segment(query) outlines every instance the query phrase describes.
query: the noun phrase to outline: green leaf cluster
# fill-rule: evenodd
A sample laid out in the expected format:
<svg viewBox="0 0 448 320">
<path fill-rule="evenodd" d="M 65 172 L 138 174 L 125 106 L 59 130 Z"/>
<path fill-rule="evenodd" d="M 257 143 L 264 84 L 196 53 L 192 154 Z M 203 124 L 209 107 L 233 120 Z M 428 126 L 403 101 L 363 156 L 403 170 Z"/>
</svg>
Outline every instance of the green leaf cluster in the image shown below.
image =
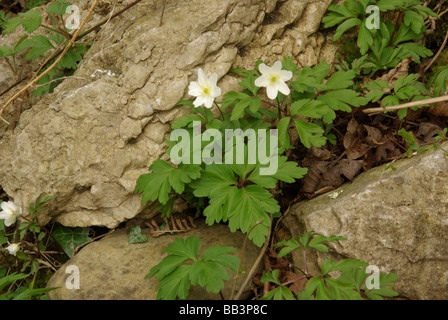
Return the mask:
<svg viewBox="0 0 448 320">
<path fill-rule="evenodd" d="M 412 101 L 418 101 L 426 99 L 429 93 L 424 84 L 417 80 L 419 76 L 418 74 L 408 74 L 399 78 L 394 84 L 393 89 L 386 81 L 380 80 L 376 80 L 366 83 L 364 87 L 368 91 L 365 96 L 368 100 L 373 102 L 380 101 L 382 106 L 393 106 Z M 398 115 L 401 120 L 407 115 L 407 109 L 406 108 L 398 110 Z M 416 110 L 422 107 L 420 106 L 411 108 L 412 110 Z"/>
<path fill-rule="evenodd" d="M 337 262 L 332 259 L 325 259 L 321 265 L 321 274 L 315 277 L 303 276 L 308 279 L 304 290 L 297 293 L 297 300 L 363 300 L 366 298 L 374 300 L 381 300 L 385 297 L 391 297 L 399 295 L 389 287 L 392 287 L 397 278 L 396 274 L 388 274 L 380 273 L 379 278 L 379 288 L 367 289 L 366 285 L 367 275 L 366 270 L 368 264 L 358 259 L 344 259 Z M 283 257 L 297 249 L 304 250 L 306 255 L 306 250 L 310 249 L 322 252 L 328 252 L 327 242 L 328 243 L 347 239 L 340 236 L 332 235 L 327 237 L 310 231 L 297 236 L 293 239 L 281 241 L 275 245 L 283 248 L 278 252 L 278 257 Z M 286 286 L 282 284 L 278 278 L 279 270 L 267 271 L 260 279 L 261 283 L 270 282 L 279 286 L 269 292 L 261 299 L 266 300 L 294 300 L 295 298 L 292 292 Z M 338 277 L 332 276 L 329 273 L 338 273 Z"/>
<path fill-rule="evenodd" d="M 19 13 L 15 18 L 0 11 L 0 26 L 5 34 L 13 32 L 17 27 L 22 26 L 26 33 L 19 41 L 12 46 L 0 45 L 0 57 L 7 59 L 11 56 L 13 60 L 16 54 L 26 51 L 25 60 L 34 60 L 43 56 L 48 58 L 58 48 L 71 37 L 61 22 L 60 16 L 66 13 L 66 8 L 71 4 L 65 0 L 60 0 L 54 1 L 47 6 L 45 14 L 50 25 L 46 22 L 44 26 L 47 32 L 36 35 L 30 35 L 35 31 L 42 27 L 42 21 L 43 13 L 40 7 L 48 1 L 41 0 L 27 1 L 27 12 Z M 56 80 L 73 74 L 87 49 L 90 44 L 77 43 L 70 47 L 57 66 L 36 83 L 42 85 L 48 83 L 48 85 L 41 86 L 33 91 L 34 95 L 38 96 L 51 91 L 61 82 Z M 58 57 L 53 57 L 47 61 L 45 67 L 40 70 L 40 73 L 44 72 Z M 17 66 L 13 72 L 18 73 Z"/>
<path fill-rule="evenodd" d="M 230 280 L 230 277 L 227 268 L 236 273 L 241 259 L 229 253 L 236 251 L 234 247 L 220 246 L 212 246 L 204 250 L 199 258 L 200 241 L 198 237 L 193 236 L 186 239 L 178 238 L 171 244 L 162 251 L 169 254 L 160 263 L 152 268 L 145 278 L 150 278 L 154 276 L 159 282 L 157 299 L 162 300 L 167 300 L 184 299 L 188 296 L 189 290 L 191 285 L 198 285 L 205 288 L 208 292 L 218 293 L 224 286 L 224 280 Z"/>
<path fill-rule="evenodd" d="M 425 58 L 432 55 L 432 51 L 416 41 L 422 38 L 426 28 L 424 21 L 428 16 L 439 17 L 432 10 L 424 6 L 422 1 L 414 0 L 358 0 L 349 0 L 339 5 L 330 5 L 328 15 L 323 19 L 324 27 L 329 28 L 337 26 L 333 39 L 335 41 L 340 40 L 343 34 L 354 28 L 358 28 L 358 34 L 356 42 L 343 41 L 345 45 L 346 60 L 338 67 L 346 70 L 351 68 L 364 74 L 372 74 L 378 71 L 396 67 L 399 62 L 407 58 L 412 58 L 416 63 L 420 63 L 421 58 Z M 403 23 L 387 20 L 387 13 L 394 10 L 399 11 L 403 17 Z M 373 5 L 380 10 L 378 18 L 367 9 Z M 379 25 L 379 29 L 371 28 L 368 24 L 374 17 Z"/>
</svg>

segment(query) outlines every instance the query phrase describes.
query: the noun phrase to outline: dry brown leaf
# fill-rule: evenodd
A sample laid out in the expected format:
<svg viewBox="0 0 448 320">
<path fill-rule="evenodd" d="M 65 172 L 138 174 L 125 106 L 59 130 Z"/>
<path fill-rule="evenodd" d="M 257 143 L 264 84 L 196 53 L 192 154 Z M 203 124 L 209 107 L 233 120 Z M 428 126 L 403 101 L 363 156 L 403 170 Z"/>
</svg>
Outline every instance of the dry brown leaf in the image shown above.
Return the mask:
<svg viewBox="0 0 448 320">
<path fill-rule="evenodd" d="M 399 78 L 408 74 L 409 72 L 409 65 L 412 61 L 412 59 L 411 58 L 407 58 L 403 60 L 393 69 L 392 69 L 381 77 L 380 77 L 375 80 L 381 80 L 385 81 L 389 84 L 391 91 L 394 87 L 396 82 Z"/>
</svg>

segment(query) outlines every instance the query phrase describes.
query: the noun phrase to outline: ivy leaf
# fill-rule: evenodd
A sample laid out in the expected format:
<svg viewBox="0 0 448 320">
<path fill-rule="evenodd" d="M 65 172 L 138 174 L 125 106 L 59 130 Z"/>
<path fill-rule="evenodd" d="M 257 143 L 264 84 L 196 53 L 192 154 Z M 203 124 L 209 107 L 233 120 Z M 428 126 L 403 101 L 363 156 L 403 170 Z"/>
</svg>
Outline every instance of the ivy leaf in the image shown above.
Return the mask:
<svg viewBox="0 0 448 320">
<path fill-rule="evenodd" d="M 130 229 L 129 242 L 130 244 L 139 243 L 143 243 L 147 242 L 147 236 L 141 232 L 141 230 L 140 226 L 134 226 Z"/>
<path fill-rule="evenodd" d="M 70 259 L 72 257 L 76 248 L 81 245 L 91 240 L 89 236 L 89 229 L 87 226 L 86 228 L 80 227 L 71 228 L 59 225 L 53 230 L 53 235 L 56 240 L 61 246 Z"/>
</svg>

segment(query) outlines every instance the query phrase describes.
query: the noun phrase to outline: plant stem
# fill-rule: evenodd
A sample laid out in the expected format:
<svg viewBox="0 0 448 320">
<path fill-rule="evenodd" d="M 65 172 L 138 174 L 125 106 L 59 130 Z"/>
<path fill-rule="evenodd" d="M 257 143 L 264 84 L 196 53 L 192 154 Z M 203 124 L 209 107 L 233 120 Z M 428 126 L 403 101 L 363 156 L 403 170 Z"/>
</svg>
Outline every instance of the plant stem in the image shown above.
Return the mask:
<svg viewBox="0 0 448 320">
<path fill-rule="evenodd" d="M 87 22 L 97 4 L 99 0 L 94 0 L 94 1 L 89 10 L 85 18 L 82 22 L 79 28 L 74 34 L 69 42 L 61 54 L 49 68 L 48 68 L 42 73 L 31 81 L 20 90 L 4 104 L 0 110 L 0 117 L 3 121 L 9 125 L 10 123 L 1 116 L 6 107 L 13 101 L 32 86 L 38 81 L 44 77 L 49 72 L 56 67 L 56 66 L 62 59 L 68 51 L 73 44 L 77 38 L 79 33 Z"/>
<path fill-rule="evenodd" d="M 380 113 L 386 111 L 390 111 L 402 109 L 406 108 L 419 106 L 427 104 L 432 104 L 440 102 L 448 101 L 448 95 L 447 95 L 439 97 L 416 101 L 393 106 L 374 108 L 368 108 L 363 110 L 364 113 L 374 114 L 376 113 Z"/>
<path fill-rule="evenodd" d="M 253 276 L 257 267 L 264 255 L 269 243 L 271 232 L 272 218 L 272 214 L 270 214 L 270 221 L 271 223 L 268 229 L 268 234 L 266 238 L 265 242 L 257 258 L 251 268 L 237 294 L 233 300 L 239 300 L 240 297 L 246 286 L 249 281 Z"/>
<path fill-rule="evenodd" d="M 264 221 L 257 221 L 255 225 L 253 226 L 252 227 L 246 235 L 245 239 L 244 240 L 242 249 L 241 254 L 241 258 L 240 263 L 238 267 L 237 273 L 235 274 L 233 286 L 232 288 L 230 300 L 233 300 L 234 293 L 236 288 L 236 283 L 241 270 L 245 250 L 247 241 L 249 235 L 255 227 L 263 222 Z"/>
<path fill-rule="evenodd" d="M 214 104 L 219 111 L 221 116 L 222 120 L 224 120 L 224 116 L 222 111 L 219 106 L 218 106 L 216 102 L 214 102 Z"/>
</svg>

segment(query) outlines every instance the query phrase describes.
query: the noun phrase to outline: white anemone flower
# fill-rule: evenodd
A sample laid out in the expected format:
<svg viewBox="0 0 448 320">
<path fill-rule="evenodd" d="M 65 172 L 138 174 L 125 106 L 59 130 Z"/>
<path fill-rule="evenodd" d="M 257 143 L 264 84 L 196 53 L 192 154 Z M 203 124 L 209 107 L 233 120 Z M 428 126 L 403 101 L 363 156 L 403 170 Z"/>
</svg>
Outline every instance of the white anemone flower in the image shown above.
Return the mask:
<svg viewBox="0 0 448 320">
<path fill-rule="evenodd" d="M 255 80 L 254 84 L 259 87 L 266 87 L 268 99 L 274 100 L 277 96 L 279 91 L 285 95 L 290 95 L 290 90 L 285 82 L 291 80 L 294 74 L 290 71 L 282 70 L 282 64 L 280 61 L 276 61 L 271 68 L 266 65 L 267 64 L 261 63 L 259 66 L 259 70 L 262 75 Z"/>
<path fill-rule="evenodd" d="M 4 224 L 5 226 L 9 226 L 15 223 L 17 218 L 17 216 L 21 215 L 22 211 L 22 209 L 21 208 L 10 201 L 6 202 L 1 202 L 1 207 L 2 211 L 0 213 L 0 219 L 5 219 Z"/>
<path fill-rule="evenodd" d="M 16 253 L 20 250 L 20 246 L 18 244 L 14 243 L 12 244 L 10 244 L 6 249 L 9 253 L 10 254 L 16 256 Z"/>
<path fill-rule="evenodd" d="M 188 93 L 189 95 L 197 97 L 193 103 L 196 108 L 203 105 L 207 108 L 211 108 L 215 98 L 221 94 L 221 89 L 217 85 L 218 75 L 214 72 L 208 79 L 205 74 L 201 68 L 199 68 L 198 73 L 198 81 L 194 81 L 190 83 Z"/>
</svg>

